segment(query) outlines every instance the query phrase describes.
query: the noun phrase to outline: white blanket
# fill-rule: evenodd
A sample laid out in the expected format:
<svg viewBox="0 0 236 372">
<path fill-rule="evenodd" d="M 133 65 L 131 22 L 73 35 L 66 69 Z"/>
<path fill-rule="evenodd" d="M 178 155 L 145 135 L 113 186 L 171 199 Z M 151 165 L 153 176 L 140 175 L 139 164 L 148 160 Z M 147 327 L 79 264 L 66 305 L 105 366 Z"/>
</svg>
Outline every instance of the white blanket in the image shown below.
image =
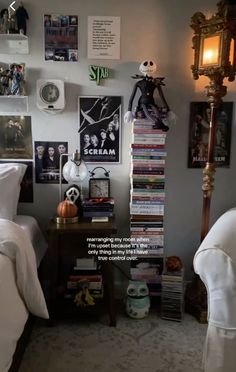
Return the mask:
<svg viewBox="0 0 236 372">
<path fill-rule="evenodd" d="M 28 235 L 24 231 L 22 228 L 13 222 L 5 219 L 0 219 L 0 252 L 10 258 L 11 261 L 15 263 L 16 273 L 16 281 L 18 289 L 23 301 L 25 304 L 28 311 L 37 316 L 47 319 L 49 318 L 47 307 L 37 274 L 37 269 L 35 253 Z"/>
</svg>

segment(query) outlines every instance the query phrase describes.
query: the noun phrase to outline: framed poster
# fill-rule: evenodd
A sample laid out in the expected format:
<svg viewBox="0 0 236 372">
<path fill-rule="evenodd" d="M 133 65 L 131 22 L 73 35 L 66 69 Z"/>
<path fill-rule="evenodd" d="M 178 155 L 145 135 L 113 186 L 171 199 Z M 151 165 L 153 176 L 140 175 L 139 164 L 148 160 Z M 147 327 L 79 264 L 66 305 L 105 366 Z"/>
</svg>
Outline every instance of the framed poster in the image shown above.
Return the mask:
<svg viewBox="0 0 236 372">
<path fill-rule="evenodd" d="M 108 16 L 88 16 L 88 59 L 120 59 L 120 17 Z"/>
<path fill-rule="evenodd" d="M 207 160 L 208 145 L 210 114 L 210 108 L 208 102 L 190 102 L 189 142 L 188 153 L 188 168 L 204 168 Z M 220 106 L 217 111 L 216 141 L 215 146 L 215 167 L 229 167 L 230 161 L 231 128 L 232 124 L 233 102 L 223 102 Z"/>
<path fill-rule="evenodd" d="M 121 96 L 85 96 L 83 97 L 79 97 L 79 121 L 80 151 L 84 161 L 91 163 L 120 163 L 121 113 Z"/>
<path fill-rule="evenodd" d="M 8 116 L 0 116 L 0 159 L 32 159 L 33 157 L 32 141 L 31 120 L 31 116 L 14 116 L 10 115 Z"/>
<path fill-rule="evenodd" d="M 44 27 L 45 49 L 45 60 L 48 61 L 71 62 L 78 62 L 78 16 L 65 15 L 55 14 L 48 14 L 44 16 Z"/>
<path fill-rule="evenodd" d="M 68 153 L 68 142 L 38 141 L 34 141 L 35 153 L 35 179 L 36 183 L 59 183 L 60 175 L 60 155 Z M 64 165 L 67 160 L 68 156 L 62 156 L 62 165 Z M 67 183 L 63 178 L 62 180 L 63 183 Z"/>
</svg>

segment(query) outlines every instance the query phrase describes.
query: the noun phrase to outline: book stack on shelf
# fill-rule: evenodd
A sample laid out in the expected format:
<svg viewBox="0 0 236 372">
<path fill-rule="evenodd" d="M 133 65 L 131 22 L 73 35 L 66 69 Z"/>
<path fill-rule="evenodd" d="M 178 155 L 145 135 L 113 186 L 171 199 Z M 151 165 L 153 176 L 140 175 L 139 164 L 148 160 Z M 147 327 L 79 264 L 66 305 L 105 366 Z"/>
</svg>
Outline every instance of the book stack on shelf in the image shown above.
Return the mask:
<svg viewBox="0 0 236 372">
<path fill-rule="evenodd" d="M 145 281 L 148 285 L 151 298 L 160 298 L 161 294 L 161 276 L 163 268 L 164 244 L 164 231 L 163 224 L 165 193 L 165 161 L 167 153 L 165 147 L 166 133 L 158 129 L 153 129 L 153 123 L 147 119 L 134 119 L 132 126 L 131 163 L 131 168 L 130 181 L 131 185 L 130 198 L 130 225 L 131 247 L 137 251 L 138 263 L 139 267 L 137 267 L 137 261 L 131 261 L 131 275 L 132 279 L 139 279 Z M 142 251 L 139 256 L 138 249 Z M 148 262 L 149 266 L 145 268 Z"/>
<path fill-rule="evenodd" d="M 67 289 L 66 291 L 65 298 L 70 299 L 74 299 L 79 290 L 85 286 L 89 291 L 89 293 L 94 299 L 103 297 L 103 290 L 102 275 L 99 267 L 94 257 L 87 258 L 76 258 L 76 265 L 71 272 L 68 278 L 66 285 Z"/>
<path fill-rule="evenodd" d="M 134 265 L 133 263 L 130 270 L 131 278 L 132 280 L 145 281 L 149 289 L 149 295 L 154 297 L 162 295 L 161 294 L 161 276 L 163 261 L 161 258 L 146 258 L 144 259 L 138 259 L 136 260 Z"/>
<path fill-rule="evenodd" d="M 113 217 L 114 213 L 114 199 L 112 198 L 86 198 L 83 202 L 83 216 L 87 218 L 87 217 L 91 217 L 92 221 L 99 220 L 104 222 L 108 221 L 109 217 Z"/>
<path fill-rule="evenodd" d="M 162 276 L 162 299 L 161 304 L 162 302 L 161 308 L 162 318 L 170 320 L 181 321 L 183 316 L 184 306 L 184 270 L 183 268 L 179 271 L 163 271 Z"/>
</svg>

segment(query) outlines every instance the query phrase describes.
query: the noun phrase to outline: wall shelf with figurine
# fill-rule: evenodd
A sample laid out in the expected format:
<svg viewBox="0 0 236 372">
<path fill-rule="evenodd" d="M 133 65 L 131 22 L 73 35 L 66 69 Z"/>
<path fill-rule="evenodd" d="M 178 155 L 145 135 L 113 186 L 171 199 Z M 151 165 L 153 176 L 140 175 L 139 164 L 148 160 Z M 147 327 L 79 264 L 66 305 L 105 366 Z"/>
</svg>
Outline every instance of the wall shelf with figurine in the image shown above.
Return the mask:
<svg viewBox="0 0 236 372">
<path fill-rule="evenodd" d="M 0 34 L 0 48 L 1 54 L 29 54 L 29 39 L 26 35 L 22 34 L 12 34 L 8 33 L 10 34 Z"/>
<path fill-rule="evenodd" d="M 5 113 L 24 112 L 28 112 L 28 96 L 18 95 L 0 95 L 0 113 Z"/>
</svg>

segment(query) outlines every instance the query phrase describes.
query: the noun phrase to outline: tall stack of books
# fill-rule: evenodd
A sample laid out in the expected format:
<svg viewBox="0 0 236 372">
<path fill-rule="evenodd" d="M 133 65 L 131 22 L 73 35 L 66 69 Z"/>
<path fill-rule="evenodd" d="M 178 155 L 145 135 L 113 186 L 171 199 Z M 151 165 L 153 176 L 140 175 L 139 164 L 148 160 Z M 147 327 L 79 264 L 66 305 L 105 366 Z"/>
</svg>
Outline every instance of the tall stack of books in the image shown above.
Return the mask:
<svg viewBox="0 0 236 372">
<path fill-rule="evenodd" d="M 102 275 L 99 268 L 97 263 L 94 257 L 87 258 L 76 258 L 76 264 L 70 274 L 66 283 L 67 287 L 65 298 L 69 299 L 73 299 L 78 291 L 80 285 L 86 281 L 90 295 L 94 298 L 99 298 L 103 297 L 103 290 Z"/>
<path fill-rule="evenodd" d="M 83 216 L 86 217 L 91 217 L 91 218 L 95 217 L 99 217 L 108 218 L 113 216 L 114 212 L 114 199 L 112 198 L 85 198 L 84 202 L 83 203 Z"/>
<path fill-rule="evenodd" d="M 184 269 L 173 272 L 167 271 L 163 271 L 162 276 L 162 295 L 161 308 L 162 318 L 171 320 L 180 321 L 182 320 L 184 307 Z"/>
<path fill-rule="evenodd" d="M 165 193 L 165 167 L 166 151 L 165 147 L 166 133 L 158 129 L 153 129 L 153 123 L 147 119 L 137 119 L 133 121 L 132 128 L 131 161 L 131 168 L 130 181 L 131 185 L 130 198 L 130 228 L 132 248 L 142 247 L 142 251 L 146 250 L 146 254 L 142 254 L 142 257 L 159 257 L 163 259 L 164 249 L 164 231 L 163 224 Z M 156 292 L 160 295 L 160 287 L 156 287 Z M 151 291 L 154 295 L 155 291 Z"/>
</svg>

